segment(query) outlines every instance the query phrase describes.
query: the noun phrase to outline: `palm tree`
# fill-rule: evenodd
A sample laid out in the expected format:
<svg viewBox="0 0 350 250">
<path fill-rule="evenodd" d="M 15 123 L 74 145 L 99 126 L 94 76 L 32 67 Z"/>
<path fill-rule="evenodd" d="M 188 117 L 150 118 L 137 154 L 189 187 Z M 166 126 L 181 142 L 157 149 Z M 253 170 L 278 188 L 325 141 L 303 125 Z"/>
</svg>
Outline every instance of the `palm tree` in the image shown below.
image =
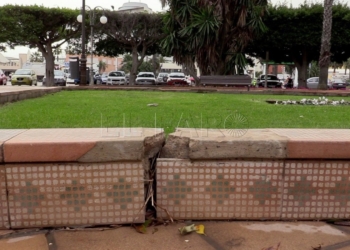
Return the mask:
<svg viewBox="0 0 350 250">
<path fill-rule="evenodd" d="M 99 73 L 102 73 L 106 70 L 107 66 L 107 65 L 104 61 L 100 60 L 97 66 L 99 70 Z"/>
<path fill-rule="evenodd" d="M 40 52 L 38 51 L 34 51 L 36 52 L 31 53 L 30 60 L 30 62 L 43 62 L 44 60 L 44 59 Z"/>
<path fill-rule="evenodd" d="M 320 73 L 319 78 L 319 89 L 327 89 L 328 75 L 328 70 L 330 62 L 331 53 L 330 51 L 331 47 L 331 43 L 332 19 L 332 11 L 333 1 L 335 0 L 324 0 L 324 7 L 323 24 L 323 28 L 321 44 L 321 48 L 319 60 Z"/>
<path fill-rule="evenodd" d="M 347 61 L 346 60 L 343 64 L 344 69 L 345 67 L 345 76 L 347 72 L 347 69 L 350 69 L 350 58 L 348 58 Z"/>
<path fill-rule="evenodd" d="M 62 49 L 59 47 L 53 49 L 53 53 L 56 57 L 57 63 L 59 60 L 59 56 L 62 52 Z"/>
<path fill-rule="evenodd" d="M 194 71 L 194 64 L 196 61 L 202 75 L 214 74 L 225 75 L 233 74 L 243 70 L 246 64 L 246 59 L 243 53 L 243 49 L 254 36 L 265 29 L 264 25 L 261 18 L 267 6 L 267 0 L 250 0 L 242 1 L 222 0 L 218 1 L 214 4 L 209 0 L 189 0 L 183 5 L 183 1 L 171 0 L 161 0 L 163 7 L 166 3 L 170 9 L 167 13 L 165 19 L 165 30 L 167 37 L 162 41 L 162 46 L 166 53 L 173 55 L 176 62 L 183 65 L 189 70 Z"/>
<path fill-rule="evenodd" d="M 312 61 L 311 63 L 311 67 L 309 69 L 309 77 L 315 77 L 319 76 L 319 69 L 317 61 Z"/>
</svg>

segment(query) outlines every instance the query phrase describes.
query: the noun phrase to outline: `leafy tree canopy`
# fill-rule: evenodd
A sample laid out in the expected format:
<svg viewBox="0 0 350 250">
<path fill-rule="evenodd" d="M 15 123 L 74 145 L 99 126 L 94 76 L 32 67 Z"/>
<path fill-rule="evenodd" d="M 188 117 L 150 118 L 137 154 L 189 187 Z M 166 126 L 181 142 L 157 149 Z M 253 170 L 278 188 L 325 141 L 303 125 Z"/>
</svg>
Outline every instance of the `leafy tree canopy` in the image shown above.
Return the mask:
<svg viewBox="0 0 350 250">
<path fill-rule="evenodd" d="M 277 63 L 290 62 L 294 62 L 298 69 L 299 75 L 299 87 L 306 87 L 307 69 L 311 61 L 318 61 L 320 53 L 322 31 L 323 13 L 323 6 L 320 4 L 304 4 L 297 8 L 294 8 L 283 5 L 274 6 L 270 5 L 268 9 L 268 14 L 262 18 L 267 27 L 267 31 L 257 38 L 252 41 L 246 49 L 245 52 L 254 57 L 265 59 L 266 53 L 269 50 L 269 61 L 273 61 Z M 333 21 L 331 46 L 331 60 L 335 62 L 342 62 L 350 57 L 350 30 L 342 28 L 350 25 L 350 10 L 348 6 L 342 4 L 338 4 L 333 7 Z"/>
<path fill-rule="evenodd" d="M 161 45 L 168 53 L 173 55 L 177 63 L 184 64 L 189 68 L 193 67 L 194 62 L 197 62 L 202 74 L 235 74 L 237 67 L 241 69 L 246 65 L 246 61 L 242 51 L 249 41 L 257 34 L 264 30 L 264 25 L 261 18 L 267 5 L 267 1 L 263 0 L 255 0 L 239 1 L 225 0 L 214 2 L 207 0 L 192 0 L 184 1 L 168 0 L 162 2 L 168 4 L 170 9 L 165 17 L 165 32 L 167 36 Z"/>
<path fill-rule="evenodd" d="M 53 49 L 58 48 L 71 38 L 80 36 L 79 31 L 79 26 L 76 18 L 80 11 L 64 8 L 49 8 L 35 5 L 31 6 L 5 5 L 0 7 L 0 42 L 8 44 L 12 48 L 19 45 L 28 46 L 31 48 L 37 48 L 42 54 L 46 62 L 46 76 L 49 84 L 53 84 L 54 56 Z"/>
</svg>

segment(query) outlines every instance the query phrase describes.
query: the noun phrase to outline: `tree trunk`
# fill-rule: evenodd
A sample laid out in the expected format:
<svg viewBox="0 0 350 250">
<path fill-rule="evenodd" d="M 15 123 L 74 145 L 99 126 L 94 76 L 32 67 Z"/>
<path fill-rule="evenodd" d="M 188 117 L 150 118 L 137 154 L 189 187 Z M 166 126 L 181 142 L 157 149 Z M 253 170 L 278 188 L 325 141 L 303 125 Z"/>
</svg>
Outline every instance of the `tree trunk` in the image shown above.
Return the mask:
<svg viewBox="0 0 350 250">
<path fill-rule="evenodd" d="M 138 56 L 137 47 L 133 47 L 132 52 L 132 64 L 130 72 L 129 85 L 135 85 L 135 81 L 137 76 L 138 64 Z"/>
<path fill-rule="evenodd" d="M 53 53 L 51 44 L 46 44 L 46 47 L 40 46 L 42 47 L 37 48 L 42 52 L 43 57 L 44 57 L 46 62 L 45 69 L 45 73 L 46 81 L 45 85 L 48 86 L 54 86 L 54 66 L 55 66 L 54 62 L 55 58 Z"/>
<path fill-rule="evenodd" d="M 320 71 L 319 80 L 319 89 L 326 89 L 329 87 L 327 86 L 328 80 L 328 70 L 330 62 L 330 58 L 331 54 L 330 52 L 331 46 L 331 41 L 332 19 L 332 12 L 333 0 L 324 0 L 324 7 L 323 24 L 323 28 L 321 44 L 321 48 L 319 62 Z"/>
<path fill-rule="evenodd" d="M 303 89 L 303 88 L 307 88 L 306 80 L 307 78 L 307 66 L 303 65 L 305 64 L 296 63 L 296 65 L 298 72 L 298 88 Z"/>
<path fill-rule="evenodd" d="M 307 72 L 308 68 L 310 62 L 308 58 L 308 54 L 307 49 L 304 48 L 301 54 L 302 54 L 302 58 L 293 57 L 293 60 L 298 70 L 298 88 L 304 89 L 302 88 L 307 88 L 306 79 L 307 81 L 308 76 Z"/>
</svg>

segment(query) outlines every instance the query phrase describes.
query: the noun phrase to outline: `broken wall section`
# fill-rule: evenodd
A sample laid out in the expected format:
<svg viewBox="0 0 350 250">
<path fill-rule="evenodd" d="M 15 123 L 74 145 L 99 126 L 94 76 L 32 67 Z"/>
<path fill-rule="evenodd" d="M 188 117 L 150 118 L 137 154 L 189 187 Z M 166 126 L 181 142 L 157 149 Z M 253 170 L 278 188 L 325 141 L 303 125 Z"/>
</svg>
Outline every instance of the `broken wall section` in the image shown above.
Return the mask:
<svg viewBox="0 0 350 250">
<path fill-rule="evenodd" d="M 350 215 L 350 197 L 347 192 L 350 188 L 350 171 L 349 166 L 350 152 L 338 149 L 350 147 L 350 130 L 306 129 L 264 129 L 248 130 L 243 136 L 234 136 L 240 133 L 230 130 L 213 130 L 181 129 L 170 135 L 162 151 L 161 157 L 157 163 L 157 203 L 177 219 L 246 219 L 251 220 L 264 219 L 283 220 L 348 219 Z M 168 214 L 160 212 L 160 216 L 166 218 Z"/>
</svg>

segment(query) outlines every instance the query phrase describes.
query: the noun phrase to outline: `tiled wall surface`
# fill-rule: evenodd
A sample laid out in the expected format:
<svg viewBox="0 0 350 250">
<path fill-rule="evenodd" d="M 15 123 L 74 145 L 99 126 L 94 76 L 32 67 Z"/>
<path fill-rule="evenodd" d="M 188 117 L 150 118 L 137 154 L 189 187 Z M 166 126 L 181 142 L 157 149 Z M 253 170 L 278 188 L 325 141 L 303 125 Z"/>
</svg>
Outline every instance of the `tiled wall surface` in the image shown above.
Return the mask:
<svg viewBox="0 0 350 250">
<path fill-rule="evenodd" d="M 178 219 L 244 219 L 248 218 L 253 219 L 279 219 L 281 214 L 282 177 L 283 162 L 244 162 L 240 161 L 212 162 L 207 161 L 199 162 L 191 162 L 186 160 L 172 159 L 159 159 L 157 163 L 157 201 L 159 205 L 168 209 L 171 215 Z M 165 212 L 160 215 L 166 217 Z"/>
<path fill-rule="evenodd" d="M 349 163 L 340 161 L 325 161 L 321 162 L 309 161 L 203 161 L 191 162 L 187 160 L 173 159 L 158 159 L 157 166 L 157 203 L 168 210 L 171 215 L 177 219 L 307 219 L 350 218 L 350 178 Z M 160 217 L 167 217 L 166 213 L 160 212 Z"/>
<path fill-rule="evenodd" d="M 140 222 L 144 222 L 144 211 L 143 207 L 144 201 L 144 168 L 140 162 L 131 162 L 129 163 L 69 164 L 7 164 L 6 168 L 9 208 L 12 228 L 79 225 L 118 224 Z"/>
<path fill-rule="evenodd" d="M 341 161 L 318 162 L 312 161 L 305 161 L 301 162 L 291 161 L 287 161 L 285 168 L 285 173 L 283 193 L 283 200 L 282 219 L 328 219 L 332 218 L 337 219 L 341 218 L 346 219 L 350 218 L 350 171 L 349 162 Z"/>
<path fill-rule="evenodd" d="M 8 213 L 7 197 L 6 192 L 6 183 L 5 168 L 4 166 L 0 166 L 0 229 L 9 228 Z"/>
</svg>

